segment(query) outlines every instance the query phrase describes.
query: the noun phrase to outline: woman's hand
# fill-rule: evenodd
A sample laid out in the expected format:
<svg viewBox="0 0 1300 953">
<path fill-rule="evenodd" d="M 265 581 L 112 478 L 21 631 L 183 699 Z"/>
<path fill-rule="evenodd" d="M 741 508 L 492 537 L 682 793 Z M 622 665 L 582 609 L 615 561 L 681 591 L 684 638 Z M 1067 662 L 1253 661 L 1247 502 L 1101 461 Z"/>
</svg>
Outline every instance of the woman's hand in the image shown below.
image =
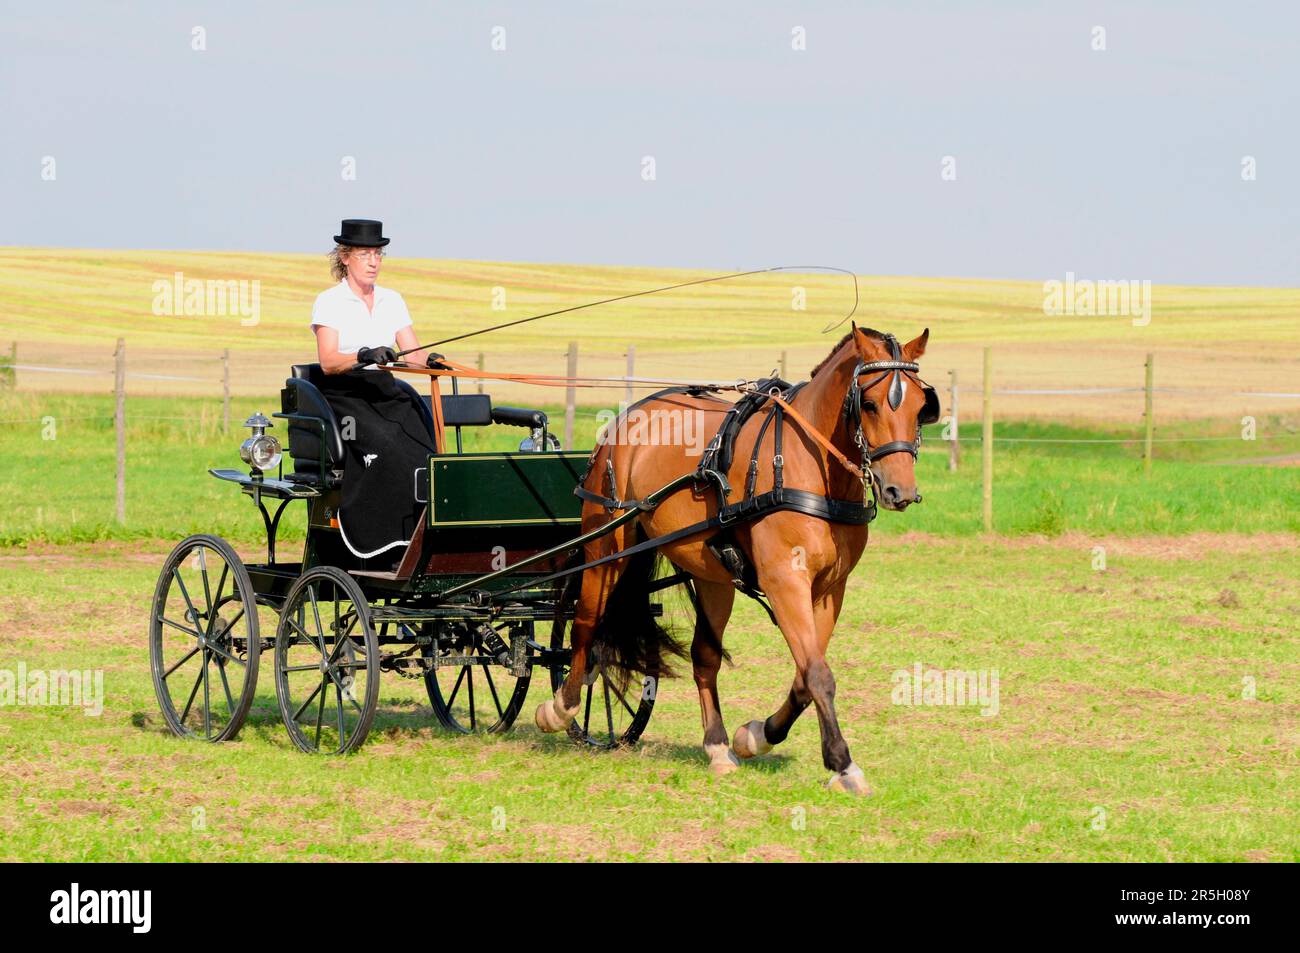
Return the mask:
<svg viewBox="0 0 1300 953">
<path fill-rule="evenodd" d="M 383 347 L 369 348 L 363 347 L 358 350 L 356 356 L 356 361 L 358 365 L 385 364 L 393 363 L 396 359 L 395 351 L 391 347 L 381 346 Z"/>
</svg>

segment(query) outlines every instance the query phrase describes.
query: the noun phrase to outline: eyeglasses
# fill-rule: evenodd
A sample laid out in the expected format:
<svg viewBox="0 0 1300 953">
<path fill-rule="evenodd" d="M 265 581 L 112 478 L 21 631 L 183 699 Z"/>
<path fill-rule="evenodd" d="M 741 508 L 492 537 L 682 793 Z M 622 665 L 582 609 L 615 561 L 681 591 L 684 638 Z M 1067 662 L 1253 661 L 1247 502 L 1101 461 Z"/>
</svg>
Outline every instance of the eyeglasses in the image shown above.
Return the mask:
<svg viewBox="0 0 1300 953">
<path fill-rule="evenodd" d="M 357 258 L 361 260 L 372 260 L 377 261 L 383 258 L 384 254 L 383 250 L 375 249 L 362 250 L 354 248 L 348 252 L 348 258 Z"/>
</svg>

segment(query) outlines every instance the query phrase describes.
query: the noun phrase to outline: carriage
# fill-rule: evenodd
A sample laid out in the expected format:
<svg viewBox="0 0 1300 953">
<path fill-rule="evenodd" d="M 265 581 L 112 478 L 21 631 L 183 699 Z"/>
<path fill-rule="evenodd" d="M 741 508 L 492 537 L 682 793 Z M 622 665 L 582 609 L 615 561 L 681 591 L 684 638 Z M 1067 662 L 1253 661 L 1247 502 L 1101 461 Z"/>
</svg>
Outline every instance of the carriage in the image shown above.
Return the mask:
<svg viewBox="0 0 1300 953">
<path fill-rule="evenodd" d="M 364 742 L 377 712 L 381 674 L 422 680 L 437 723 L 452 733 L 504 732 L 515 722 L 537 669 L 545 671 L 553 692 L 567 676 L 570 653 L 564 642 L 574 605 L 563 597 L 565 578 L 556 576 L 580 547 L 581 500 L 574 495 L 589 454 L 560 449 L 541 410 L 494 406 L 488 394 L 454 393 L 419 396 L 407 382 L 437 450 L 415 474 L 413 491 L 424 512 L 399 560 L 358 558 L 344 543 L 339 522 L 344 432 L 320 390 L 321 367 L 295 364 L 274 416 L 287 428 L 285 453 L 265 430 L 276 425 L 259 413 L 247 421 L 253 432 L 240 451 L 250 469 L 211 469 L 211 476 L 239 487 L 261 513 L 266 533 L 265 562 L 244 562 L 226 540 L 205 533 L 184 539 L 168 556 L 157 583 L 149 621 L 152 679 L 164 719 L 173 734 L 213 741 L 232 740 L 244 724 L 268 662 L 281 719 L 293 743 L 304 752 L 346 753 Z M 587 676 L 581 712 L 567 731 L 576 741 L 601 749 L 633 744 L 644 730 L 654 707 L 655 672 L 630 685 L 598 663 Z M 462 427 L 518 426 L 530 431 L 513 453 L 463 452 Z M 277 552 L 276 535 L 285 510 L 298 500 L 306 505 L 306 535 L 301 554 L 289 561 Z"/>
</svg>

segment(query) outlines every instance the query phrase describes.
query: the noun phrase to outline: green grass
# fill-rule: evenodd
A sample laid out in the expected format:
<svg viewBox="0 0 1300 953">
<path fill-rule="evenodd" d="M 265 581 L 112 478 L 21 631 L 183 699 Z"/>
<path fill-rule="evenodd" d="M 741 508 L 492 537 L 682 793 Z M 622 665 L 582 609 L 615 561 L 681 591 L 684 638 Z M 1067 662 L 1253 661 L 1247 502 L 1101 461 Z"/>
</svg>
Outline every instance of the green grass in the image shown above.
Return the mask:
<svg viewBox="0 0 1300 953">
<path fill-rule="evenodd" d="M 959 539 L 876 543 L 862 559 L 830 650 L 842 728 L 875 793 L 861 801 L 825 792 L 815 716 L 808 712 L 779 749 L 722 780 L 711 779 L 700 744 L 697 700 L 688 678 L 665 682 L 643 744 L 633 751 L 598 755 L 534 730 L 530 713 L 548 695 L 541 672 L 514 733 L 485 739 L 453 737 L 434 727 L 420 684 L 385 675 L 376 727 L 358 754 L 316 759 L 291 749 L 265 677 L 249 724 L 236 742 L 215 747 L 166 735 L 148 677 L 145 606 L 164 553 L 157 544 L 74 546 L 40 557 L 0 554 L 6 584 L 0 598 L 0 669 L 102 668 L 107 701 L 101 718 L 56 708 L 0 708 L 0 860 L 554 859 L 1083 860 L 1300 860 L 1297 725 L 1300 721 L 1300 539 L 1253 547 L 1236 536 L 1234 545 L 1149 552 L 1140 541 L 1108 541 L 1108 570 L 1094 572 L 1089 544 Z M 793 669 L 784 641 L 754 606 L 743 603 L 726 635 L 737 664 L 720 677 L 727 727 L 771 713 L 787 688 Z M 975 707 L 908 707 L 891 704 L 892 673 L 920 661 L 925 667 L 999 670 L 999 712 L 984 718 Z M 1242 698 L 1245 678 L 1254 679 L 1256 698 Z"/>
<path fill-rule="evenodd" d="M 264 534 L 256 509 L 232 486 L 208 476 L 208 467 L 240 467 L 236 448 L 248 432 L 238 425 L 253 411 L 278 408 L 278 396 L 232 402 L 232 432 L 222 435 L 220 401 L 197 398 L 131 397 L 128 401 L 126 525 L 114 523 L 115 444 L 112 399 L 106 396 L 0 392 L 0 489 L 6 504 L 0 514 L 0 546 L 120 539 L 178 539 L 193 532 L 209 532 L 250 543 Z M 1168 425 L 1157 432 L 1161 439 L 1189 437 L 1191 442 L 1158 442 L 1152 476 L 1143 478 L 1138 443 L 998 443 L 994 477 L 995 530 L 1004 534 L 1084 532 L 1103 534 L 1300 531 L 1300 467 L 1226 466 L 1218 462 L 1300 452 L 1300 434 L 1289 434 L 1280 418 L 1259 421 L 1259 434 L 1283 436 L 1244 443 L 1234 422 L 1195 421 Z M 926 502 L 902 515 L 886 514 L 874 525 L 878 534 L 914 530 L 941 535 L 971 535 L 982 531 L 978 425 L 963 428 L 963 465 L 956 474 L 947 470 L 947 446 L 930 427 L 921 460 L 919 483 Z M 1137 428 L 1116 432 L 1083 424 L 1014 421 L 998 424 L 998 438 L 1073 440 L 1137 439 Z M 466 450 L 513 449 L 524 431 L 499 427 L 464 430 Z M 592 446 L 599 408 L 583 407 L 578 415 L 578 447 Z M 302 540 L 301 520 L 288 513 L 281 536 L 288 543 Z M 562 409 L 547 407 L 555 427 L 562 430 Z"/>
</svg>

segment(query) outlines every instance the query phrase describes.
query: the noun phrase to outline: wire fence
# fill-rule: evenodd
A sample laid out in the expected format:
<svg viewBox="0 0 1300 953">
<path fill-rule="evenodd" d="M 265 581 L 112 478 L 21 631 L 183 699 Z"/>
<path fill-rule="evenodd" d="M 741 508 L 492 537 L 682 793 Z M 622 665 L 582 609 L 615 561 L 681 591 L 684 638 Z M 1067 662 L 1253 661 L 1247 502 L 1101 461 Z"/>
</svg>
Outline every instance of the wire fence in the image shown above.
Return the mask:
<svg viewBox="0 0 1300 953">
<path fill-rule="evenodd" d="M 948 396 L 948 413 L 943 419 L 942 441 L 949 449 L 949 470 L 959 469 L 961 444 L 980 444 L 983 467 L 985 526 L 992 530 L 992 459 L 995 445 L 1098 445 L 1143 446 L 1144 468 L 1149 472 L 1156 445 L 1230 443 L 1245 440 L 1280 440 L 1297 436 L 1298 430 L 1258 433 L 1251 418 L 1244 419 L 1241 436 L 1204 435 L 1154 436 L 1156 395 L 1188 395 L 1256 401 L 1284 402 L 1300 400 L 1300 392 L 1282 389 L 1216 389 L 1207 387 L 1155 386 L 1153 353 L 1140 365 L 1107 365 L 1108 372 L 1145 370 L 1144 386 L 1022 387 L 995 387 L 990 348 L 986 348 L 983 378 L 979 386 L 959 386 L 957 370 L 949 371 L 949 386 L 938 388 Z M 194 422 L 192 415 L 126 413 L 127 382 L 138 381 L 159 384 L 198 384 L 204 393 L 220 392 L 222 399 L 221 429 L 229 430 L 233 362 L 229 350 L 217 355 L 184 355 L 185 366 L 216 365 L 212 376 L 132 370 L 127 362 L 126 341 L 119 339 L 110 366 L 65 366 L 45 360 L 29 363 L 18 360 L 18 342 L 11 343 L 7 357 L 0 351 L 0 391 L 18 389 L 18 374 L 114 379 L 115 414 L 59 416 L 58 421 L 114 421 L 117 438 L 118 520 L 124 523 L 125 429 L 128 421 Z M 676 355 L 653 356 L 629 344 L 624 352 L 580 354 L 578 342 L 570 342 L 566 350 L 547 353 L 565 358 L 562 376 L 572 381 L 564 391 L 564 446 L 573 446 L 577 419 L 608 419 L 609 412 L 579 408 L 577 387 L 572 384 L 583 366 L 583 380 L 601 382 L 588 394 L 621 395 L 623 407 L 634 400 L 636 392 L 660 388 L 671 382 L 728 386 L 738 381 L 714 377 L 717 365 L 681 359 Z M 995 435 L 993 427 L 993 398 L 1053 397 L 1102 399 L 1141 394 L 1145 399 L 1141 417 L 1145 433 L 1135 437 L 1072 437 Z M 962 436 L 959 429 L 959 410 L 962 396 L 980 395 L 983 430 L 980 436 Z M 241 382 L 255 369 L 265 370 L 272 381 L 285 372 L 284 360 L 240 355 L 235 361 Z M 788 381 L 788 353 L 781 351 L 771 369 Z M 460 393 L 484 391 L 485 380 L 465 378 L 459 386 Z M 46 423 L 47 417 L 0 419 L 2 426 Z M 670 368 L 672 376 L 646 376 L 645 366 Z M 486 368 L 486 354 L 478 353 L 475 366 L 481 370 Z M 150 361 L 167 360 L 156 352 L 146 352 Z M 705 373 L 688 379 L 679 375 L 698 370 Z M 501 382 L 487 381 L 495 395 Z M 610 373 L 612 365 L 624 370 L 624 374 Z"/>
</svg>

